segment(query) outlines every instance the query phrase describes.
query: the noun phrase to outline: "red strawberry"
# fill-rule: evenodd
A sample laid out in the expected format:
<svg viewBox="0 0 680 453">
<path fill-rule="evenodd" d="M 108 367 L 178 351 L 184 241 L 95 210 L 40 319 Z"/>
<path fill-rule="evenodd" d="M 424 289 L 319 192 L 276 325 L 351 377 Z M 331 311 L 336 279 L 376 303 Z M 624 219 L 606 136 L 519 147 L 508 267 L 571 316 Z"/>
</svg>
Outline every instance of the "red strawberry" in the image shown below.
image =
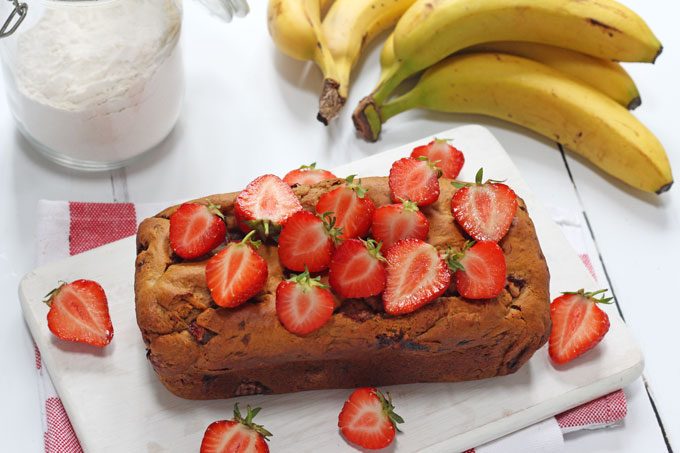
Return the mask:
<svg viewBox="0 0 680 453">
<path fill-rule="evenodd" d="M 405 422 L 395 411 L 389 393 L 385 396 L 382 392 L 372 387 L 357 388 L 345 402 L 339 416 L 338 425 L 342 434 L 346 440 L 366 449 L 379 449 L 387 447 L 393 441 L 398 430 L 396 424 Z"/>
<path fill-rule="evenodd" d="M 445 178 L 454 179 L 458 176 L 465 162 L 464 156 L 462 152 L 448 143 L 447 139 L 436 139 L 425 145 L 414 148 L 411 154 L 412 158 L 424 157 L 437 166 L 442 172 L 442 174 Z"/>
<path fill-rule="evenodd" d="M 268 174 L 259 177 L 252 181 L 236 198 L 234 206 L 234 213 L 241 229 L 245 232 L 255 229 L 264 237 L 268 237 L 273 226 L 277 227 L 281 225 L 293 214 L 302 209 L 300 202 L 288 185 L 275 175 Z"/>
<path fill-rule="evenodd" d="M 374 238 L 383 243 L 383 246 L 386 250 L 399 240 L 410 238 L 415 238 L 425 241 L 429 232 L 429 222 L 425 216 L 419 211 L 417 205 L 410 201 L 405 201 L 401 204 L 394 204 L 382 206 L 376 210 L 373 216 L 371 231 Z"/>
<path fill-rule="evenodd" d="M 113 335 L 113 328 L 109 313 L 107 298 L 103 289 L 97 282 L 82 279 L 67 283 L 62 283 L 48 294 L 45 299 L 50 308 L 47 317 L 49 330 L 56 336 L 64 340 L 79 342 L 103 348 L 111 342 Z"/>
<path fill-rule="evenodd" d="M 494 241 L 482 241 L 475 243 L 469 242 L 461 253 L 449 253 L 447 259 L 449 266 L 454 273 L 453 278 L 458 293 L 463 297 L 470 299 L 484 299 L 497 297 L 504 288 L 506 279 L 506 262 L 502 249 Z"/>
<path fill-rule="evenodd" d="M 248 234 L 242 241 L 229 243 L 225 248 L 213 256 L 206 265 L 205 272 L 207 285 L 216 304 L 222 307 L 235 307 L 240 305 L 256 295 L 263 289 L 268 276 L 268 269 L 266 261 L 253 249 L 260 245 L 259 241 L 252 241 L 253 231 Z"/>
<path fill-rule="evenodd" d="M 424 206 L 432 204 L 438 199 L 440 192 L 439 182 L 438 178 L 440 174 L 439 170 L 425 158 L 403 158 L 393 163 L 390 172 L 388 181 L 392 198 L 394 202 L 408 200 L 415 202 L 419 206 Z"/>
<path fill-rule="evenodd" d="M 360 182 L 354 182 L 355 174 L 347 178 L 344 186 L 335 189 L 320 196 L 316 206 L 316 212 L 320 214 L 328 212 L 332 212 L 336 218 L 336 226 L 341 230 L 340 239 L 346 239 L 366 236 L 370 228 L 373 214 L 375 210 L 375 206 L 371 199 L 366 196 L 366 190 L 361 187 Z"/>
<path fill-rule="evenodd" d="M 583 354 L 597 345 L 608 331 L 610 326 L 608 315 L 598 307 L 597 303 L 610 304 L 613 298 L 603 298 L 598 299 L 595 297 L 607 291 L 601 290 L 593 292 L 586 292 L 581 288 L 578 292 L 566 292 L 561 296 L 556 298 L 551 305 L 551 312 L 552 328 L 549 340 L 549 355 L 556 364 L 564 364 Z"/>
<path fill-rule="evenodd" d="M 357 239 L 347 239 L 335 251 L 330 265 L 329 282 L 332 289 L 342 298 L 364 298 L 378 295 L 384 290 L 386 282 L 385 258 L 380 254 L 381 245 L 373 240 L 364 241 Z"/>
<path fill-rule="evenodd" d="M 333 314 L 334 306 L 334 299 L 332 294 L 325 285 L 320 283 L 320 277 L 311 278 L 309 272 L 305 271 L 301 274 L 295 275 L 279 284 L 276 291 L 276 312 L 281 323 L 290 332 L 301 336 L 306 335 L 320 328 L 327 323 Z"/>
<path fill-rule="evenodd" d="M 312 163 L 311 165 L 304 165 L 296 169 L 289 172 L 284 176 L 283 181 L 290 186 L 297 185 L 312 185 L 325 180 L 338 178 L 333 173 L 327 170 L 316 168 L 316 163 Z"/>
<path fill-rule="evenodd" d="M 260 408 L 251 409 L 249 405 L 247 408 L 247 414 L 245 418 L 241 415 L 237 402 L 234 408 L 234 418 L 230 420 L 222 420 L 211 423 L 206 430 L 200 448 L 200 453 L 268 453 L 269 449 L 266 442 L 272 434 L 262 426 L 254 423 L 253 418 L 259 413 Z"/>
<path fill-rule="evenodd" d="M 454 218 L 471 237 L 480 241 L 500 241 L 508 231 L 516 212 L 518 206 L 515 192 L 503 183 L 488 181 L 482 184 L 483 172 L 481 168 L 477 173 L 475 184 L 459 188 L 452 197 L 451 208 Z"/>
<path fill-rule="evenodd" d="M 387 267 L 387 273 L 386 288 L 383 294 L 383 303 L 385 311 L 389 314 L 396 315 L 409 313 L 434 300 L 443 294 L 449 286 L 451 276 L 446 262 L 440 257 L 435 247 L 418 239 L 411 238 L 399 241 L 386 251 Z"/>
<path fill-rule="evenodd" d="M 184 203 L 170 217 L 170 225 L 169 236 L 172 249 L 180 257 L 186 259 L 193 259 L 205 255 L 225 241 L 226 237 L 226 226 L 223 215 L 220 211 L 218 206 L 193 203 Z"/>
<path fill-rule="evenodd" d="M 284 267 L 293 271 L 302 272 L 306 268 L 311 272 L 320 272 L 328 268 L 339 231 L 334 226 L 335 220 L 331 213 L 327 213 L 321 218 L 308 211 L 303 210 L 292 215 L 283 227 L 280 235 L 278 252 L 280 260 Z"/>
</svg>

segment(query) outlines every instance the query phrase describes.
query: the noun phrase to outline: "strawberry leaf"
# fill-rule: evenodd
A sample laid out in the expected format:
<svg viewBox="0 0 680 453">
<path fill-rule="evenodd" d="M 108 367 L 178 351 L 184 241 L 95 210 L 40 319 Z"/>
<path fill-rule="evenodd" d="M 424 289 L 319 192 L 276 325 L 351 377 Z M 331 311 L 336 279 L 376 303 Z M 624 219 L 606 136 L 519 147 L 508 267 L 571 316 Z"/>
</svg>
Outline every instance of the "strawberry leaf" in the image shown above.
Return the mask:
<svg viewBox="0 0 680 453">
<path fill-rule="evenodd" d="M 261 425 L 255 424 L 253 421 L 254 417 L 260 412 L 261 408 L 259 407 L 253 409 L 248 404 L 247 408 L 246 417 L 244 418 L 239 410 L 238 403 L 235 403 L 234 410 L 234 416 L 233 420 L 238 422 L 253 430 L 262 435 L 264 439 L 268 441 L 268 437 L 274 436 L 273 434 L 267 430 Z"/>
<path fill-rule="evenodd" d="M 301 170 L 314 170 L 316 167 L 316 162 L 314 162 L 308 165 L 303 165 L 298 168 Z"/>
<path fill-rule="evenodd" d="M 613 297 L 605 297 L 597 298 L 598 295 L 602 295 L 608 291 L 608 289 L 602 289 L 595 291 L 591 292 L 587 292 L 582 288 L 577 291 L 571 292 L 562 292 L 562 294 L 567 295 L 579 295 L 596 303 L 607 304 L 612 304 L 614 299 Z"/>
</svg>

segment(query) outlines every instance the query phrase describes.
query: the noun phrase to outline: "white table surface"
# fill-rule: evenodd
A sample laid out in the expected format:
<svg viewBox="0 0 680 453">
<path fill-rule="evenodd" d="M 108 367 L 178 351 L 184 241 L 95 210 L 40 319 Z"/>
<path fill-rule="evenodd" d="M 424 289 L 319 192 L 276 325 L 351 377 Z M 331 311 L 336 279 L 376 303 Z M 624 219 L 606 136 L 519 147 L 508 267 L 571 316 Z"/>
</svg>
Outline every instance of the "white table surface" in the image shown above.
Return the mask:
<svg viewBox="0 0 680 453">
<path fill-rule="evenodd" d="M 585 212 L 610 282 L 623 315 L 639 341 L 646 357 L 645 383 L 640 380 L 625 389 L 629 399 L 629 415 L 620 427 L 566 435 L 567 452 L 662 452 L 680 448 L 680 368 L 676 332 L 680 310 L 675 283 L 680 275 L 677 257 L 680 252 L 680 186 L 659 197 L 635 193 L 569 155 L 563 156 L 554 143 L 512 125 L 479 117 L 410 112 L 388 122 L 381 141 L 371 145 L 356 139 L 347 112 L 327 129 L 314 120 L 317 91 L 322 78 L 312 65 L 292 61 L 275 51 L 266 30 L 265 0 L 253 0 L 251 16 L 226 26 L 191 2 L 186 2 L 183 38 L 187 82 L 185 106 L 179 124 L 169 138 L 156 150 L 126 170 L 96 174 L 84 174 L 58 167 L 37 156 L 15 129 L 0 85 L 0 289 L 3 314 L 0 318 L 0 354 L 5 365 L 0 375 L 0 424 L 6 451 L 43 451 L 43 442 L 32 343 L 21 315 L 16 290 L 20 277 L 34 266 L 34 214 L 38 199 L 156 202 L 222 192 L 225 186 L 243 185 L 262 172 L 282 173 L 303 163 L 317 161 L 321 167 L 337 166 L 460 124 L 477 123 L 487 126 L 505 147 L 539 198 L 545 203 Z M 627 65 L 640 87 L 644 104 L 635 112 L 664 142 L 677 176 L 680 172 L 680 134 L 676 133 L 680 98 L 677 81 L 680 76 L 680 32 L 676 23 L 680 7 L 660 0 L 624 0 L 626 4 L 643 16 L 663 42 L 665 50 L 656 65 Z M 377 81 L 379 48 L 375 46 L 364 61 L 348 104 L 352 106 Z"/>
</svg>

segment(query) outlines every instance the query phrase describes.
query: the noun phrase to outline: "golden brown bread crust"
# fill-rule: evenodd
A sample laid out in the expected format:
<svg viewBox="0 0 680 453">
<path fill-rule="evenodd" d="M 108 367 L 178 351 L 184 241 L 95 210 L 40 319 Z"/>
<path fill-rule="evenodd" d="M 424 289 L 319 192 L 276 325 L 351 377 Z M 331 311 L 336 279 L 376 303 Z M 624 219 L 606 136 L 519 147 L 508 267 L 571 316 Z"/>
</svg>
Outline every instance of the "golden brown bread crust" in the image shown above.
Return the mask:
<svg viewBox="0 0 680 453">
<path fill-rule="evenodd" d="M 177 396 L 192 399 L 214 399 L 261 393 L 280 393 L 329 388 L 348 388 L 371 385 L 472 380 L 508 374 L 517 370 L 546 342 L 550 329 L 549 304 L 549 271 L 523 200 L 519 200 L 519 208 L 509 232 L 500 243 L 506 257 L 508 277 L 506 287 L 498 298 L 481 301 L 469 301 L 449 293 L 411 314 L 395 317 L 384 314 L 380 299 L 339 301 L 334 315 L 325 326 L 304 338 L 291 334 L 281 326 L 275 312 L 275 290 L 284 275 L 274 245 L 261 246 L 257 251 L 268 261 L 269 275 L 264 291 L 252 301 L 234 309 L 217 307 L 211 300 L 204 276 L 205 261 L 183 262 L 173 255 L 169 243 L 169 217 L 177 207 L 172 207 L 143 222 L 138 231 L 135 287 L 137 320 L 148 350 L 147 355 L 163 384 Z M 429 242 L 440 249 L 463 246 L 466 238 L 452 218 L 449 201 L 456 189 L 442 177 L 439 201 L 421 210 L 430 220 Z M 305 209 L 313 210 L 320 195 L 341 184 L 343 180 L 332 180 L 313 185 L 293 188 Z M 390 203 L 387 178 L 363 178 L 361 182 L 377 207 Z M 230 232 L 238 231 L 232 209 L 237 193 L 206 197 L 199 201 L 221 205 Z"/>
</svg>

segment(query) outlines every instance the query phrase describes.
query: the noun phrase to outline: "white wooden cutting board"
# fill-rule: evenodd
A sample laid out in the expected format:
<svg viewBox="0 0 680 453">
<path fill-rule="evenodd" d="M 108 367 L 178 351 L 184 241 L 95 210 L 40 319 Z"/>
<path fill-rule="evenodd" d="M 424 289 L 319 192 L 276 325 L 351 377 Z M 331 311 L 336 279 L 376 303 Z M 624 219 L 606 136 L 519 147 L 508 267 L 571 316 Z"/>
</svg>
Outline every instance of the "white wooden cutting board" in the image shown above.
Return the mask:
<svg viewBox="0 0 680 453">
<path fill-rule="evenodd" d="M 214 420 L 229 418 L 235 401 L 264 407 L 257 420 L 274 433 L 270 446 L 273 452 L 330 452 L 351 450 L 338 433 L 337 416 L 349 390 L 316 391 L 293 394 L 243 397 L 235 400 L 187 401 L 173 396 L 158 382 L 145 356 L 145 349 L 135 321 L 133 285 L 135 241 L 129 238 L 35 270 L 25 277 L 20 286 L 20 297 L 26 320 L 83 447 L 89 452 L 197 452 L 205 427 Z M 644 365 L 641 352 L 613 306 L 608 306 L 611 328 L 601 345 L 565 367 L 556 368 L 549 361 L 546 347 L 538 351 L 530 361 L 514 375 L 466 383 L 405 385 L 386 388 L 393 394 L 397 410 L 406 421 L 390 452 L 455 452 L 479 445 L 622 387 L 639 376 Z M 465 153 L 466 163 L 460 178 L 471 181 L 479 167 L 484 166 L 486 178 L 503 179 L 525 200 L 536 227 L 551 273 L 551 294 L 555 298 L 561 291 L 598 288 L 559 230 L 536 200 L 502 147 L 486 129 L 475 125 L 442 132 L 439 136 L 451 139 Z M 47 307 L 40 300 L 60 280 L 70 281 L 79 278 L 93 279 L 100 282 L 107 292 L 115 331 L 113 342 L 103 350 L 63 342 L 51 336 L 46 323 Z M 430 136 L 420 141 L 337 168 L 335 172 L 340 176 L 356 173 L 362 176 L 386 175 L 393 161 L 409 154 L 414 146 L 429 142 Z M 240 189 L 225 186 L 225 192 Z"/>
</svg>

